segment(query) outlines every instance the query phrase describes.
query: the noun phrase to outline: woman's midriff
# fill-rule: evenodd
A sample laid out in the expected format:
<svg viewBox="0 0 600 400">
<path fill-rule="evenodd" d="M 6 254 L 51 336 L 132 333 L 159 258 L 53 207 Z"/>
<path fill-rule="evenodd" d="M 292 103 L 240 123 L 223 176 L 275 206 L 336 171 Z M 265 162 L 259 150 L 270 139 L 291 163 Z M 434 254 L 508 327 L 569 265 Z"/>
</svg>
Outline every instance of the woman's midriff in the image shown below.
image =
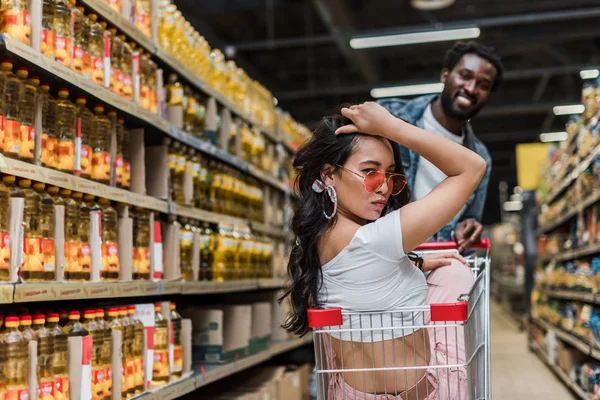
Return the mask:
<svg viewBox="0 0 600 400">
<path fill-rule="evenodd" d="M 348 372 L 340 374 L 346 384 L 360 392 L 380 394 L 399 394 L 417 385 L 421 386 L 427 383 L 427 379 L 423 379 L 427 373 L 427 368 L 416 369 L 412 367 L 428 367 L 430 358 L 430 347 L 428 334 L 425 329 L 420 329 L 409 335 L 389 340 L 379 341 L 344 341 L 331 337 L 331 344 L 336 357 L 336 369 L 340 370 L 390 368 L 388 370 L 361 372 Z M 410 369 L 395 369 L 406 367 Z"/>
</svg>

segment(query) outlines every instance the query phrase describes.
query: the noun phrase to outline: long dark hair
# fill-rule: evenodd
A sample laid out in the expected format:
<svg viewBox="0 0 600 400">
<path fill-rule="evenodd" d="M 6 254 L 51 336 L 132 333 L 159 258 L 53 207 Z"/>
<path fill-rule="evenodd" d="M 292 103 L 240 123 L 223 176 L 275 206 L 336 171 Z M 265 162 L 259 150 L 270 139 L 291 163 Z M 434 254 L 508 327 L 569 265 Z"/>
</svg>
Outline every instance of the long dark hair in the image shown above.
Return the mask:
<svg viewBox="0 0 600 400">
<path fill-rule="evenodd" d="M 291 296 L 292 313 L 283 326 L 287 331 L 300 335 L 304 335 L 309 332 L 307 313 L 308 307 L 319 307 L 317 295 L 322 281 L 322 272 L 318 248 L 319 238 L 333 226 L 334 220 L 327 220 L 322 212 L 329 199 L 325 193 L 317 193 L 311 189 L 315 179 L 321 179 L 321 171 L 325 165 L 343 165 L 354 152 L 363 134 L 347 134 L 335 136 L 336 128 L 353 123 L 338 112 L 322 119 L 311 138 L 297 153 L 293 164 L 298 173 L 296 183 L 298 188 L 299 206 L 295 211 L 291 224 L 291 228 L 297 240 L 292 249 L 288 264 L 289 283 L 279 301 L 283 301 L 286 297 Z M 408 203 L 411 195 L 407 186 L 399 195 L 390 197 L 385 212 L 397 209 Z M 398 146 L 391 142 L 394 155 L 396 173 L 404 174 Z M 328 206 L 327 213 L 332 212 Z"/>
</svg>

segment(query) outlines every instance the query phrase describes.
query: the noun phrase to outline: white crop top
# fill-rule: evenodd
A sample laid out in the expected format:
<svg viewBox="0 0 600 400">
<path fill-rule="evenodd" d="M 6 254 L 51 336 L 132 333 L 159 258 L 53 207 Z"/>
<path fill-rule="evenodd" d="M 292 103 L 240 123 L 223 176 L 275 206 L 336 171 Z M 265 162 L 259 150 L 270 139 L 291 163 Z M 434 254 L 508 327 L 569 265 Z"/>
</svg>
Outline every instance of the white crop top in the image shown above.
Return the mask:
<svg viewBox="0 0 600 400">
<path fill-rule="evenodd" d="M 333 327 L 332 336 L 342 340 L 363 341 L 377 341 L 388 340 L 412 334 L 414 329 L 401 329 L 402 326 L 423 324 L 423 313 L 391 312 L 401 307 L 426 306 L 427 292 L 427 284 L 424 274 L 412 263 L 404 252 L 399 209 L 377 220 L 359 228 L 350 243 L 329 262 L 322 266 L 323 280 L 318 296 L 319 303 L 325 308 L 341 307 L 344 312 L 371 312 L 372 316 L 344 315 L 342 329 L 363 329 L 355 332 L 334 332 L 337 328 Z M 374 315 L 372 311 L 386 311 L 380 315 Z M 373 328 L 373 331 L 364 331 L 365 328 Z"/>
</svg>

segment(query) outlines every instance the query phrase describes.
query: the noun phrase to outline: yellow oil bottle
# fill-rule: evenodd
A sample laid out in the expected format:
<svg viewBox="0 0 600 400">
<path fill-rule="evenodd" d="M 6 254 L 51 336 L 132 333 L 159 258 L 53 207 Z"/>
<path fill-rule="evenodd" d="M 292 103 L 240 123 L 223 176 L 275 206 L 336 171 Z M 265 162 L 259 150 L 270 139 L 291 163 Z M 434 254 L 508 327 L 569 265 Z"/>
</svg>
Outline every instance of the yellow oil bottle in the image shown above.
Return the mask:
<svg viewBox="0 0 600 400">
<path fill-rule="evenodd" d="M 91 80 L 100 85 L 104 85 L 104 30 L 98 20 L 98 16 L 94 13 L 89 13 L 88 17 L 90 21 L 90 32 L 88 46 L 88 50 L 91 60 Z"/>
<path fill-rule="evenodd" d="M 168 84 L 166 85 L 167 95 L 167 106 L 172 106 L 183 105 L 184 97 L 184 88 L 178 80 L 177 74 L 170 74 L 168 80 Z"/>
<path fill-rule="evenodd" d="M 123 169 L 121 186 L 125 189 L 129 189 L 131 185 L 131 149 L 130 145 L 131 139 L 131 134 L 128 129 L 124 128 L 123 133 L 122 145 L 123 163 Z"/>
<path fill-rule="evenodd" d="M 104 115 L 104 105 L 96 105 L 94 108 L 95 115 L 93 119 L 92 126 L 91 144 L 92 148 L 92 179 L 98 182 L 106 184 L 110 184 L 111 172 L 110 139 L 111 137 L 111 122 L 109 118 Z"/>
<path fill-rule="evenodd" d="M 133 218 L 133 235 L 134 239 L 133 258 L 133 279 L 138 280 L 146 280 L 150 279 L 150 228 L 148 211 L 143 208 L 138 207 L 134 207 Z"/>
<path fill-rule="evenodd" d="M 0 4 L 0 33 L 7 33 L 12 37 L 28 45 L 31 43 L 31 24 L 29 10 L 29 0 L 11 0 L 9 1 L 2 1 Z"/>
<path fill-rule="evenodd" d="M 75 174 L 85 178 L 90 179 L 92 175 L 92 155 L 93 153 L 91 145 L 94 115 L 86 106 L 87 100 L 85 96 L 79 96 L 76 101 L 77 108 L 76 117 L 76 124 L 75 147 L 76 151 L 75 164 Z"/>
<path fill-rule="evenodd" d="M 79 204 L 73 197 L 72 191 L 68 189 L 61 189 L 60 194 L 64 201 L 65 205 L 64 248 L 64 276 L 66 281 L 75 281 L 82 280 L 82 270 L 79 258 L 80 246 L 80 240 L 78 232 L 79 226 Z"/>
<path fill-rule="evenodd" d="M 40 195 L 40 210 L 38 210 L 38 228 L 42 237 L 43 281 L 54 281 L 56 276 L 55 255 L 54 228 L 54 199 L 49 193 L 45 191 L 45 184 L 36 182 L 33 185 L 34 190 Z"/>
<path fill-rule="evenodd" d="M 54 30 L 55 24 L 55 0 L 42 0 L 42 16 L 41 25 L 42 29 L 41 34 L 42 36 L 40 46 L 40 52 L 49 58 L 53 58 L 55 43 L 55 34 Z"/>
<path fill-rule="evenodd" d="M 0 398 L 4 399 L 6 398 L 5 373 L 7 366 L 7 348 L 6 344 L 2 335 L 0 333 Z M 0 326 L 0 331 L 2 331 L 4 327 Z M 2 321 L 3 323 L 3 316 Z"/>
<path fill-rule="evenodd" d="M 73 35 L 72 38 L 73 42 L 72 47 L 72 69 L 79 74 L 85 75 L 89 78 L 90 65 L 91 61 L 90 56 L 88 51 L 89 31 L 90 26 L 83 11 L 83 7 L 76 7 L 76 0 L 70 0 L 69 3 L 71 12 L 72 28 Z"/>
<path fill-rule="evenodd" d="M 5 320 L 5 328 L 3 335 L 6 351 L 6 355 L 7 363 L 4 372 L 3 378 L 6 391 L 6 397 L 9 399 L 17 399 L 28 398 L 27 372 L 28 360 L 28 349 L 27 345 L 28 341 L 24 339 L 19 329 L 19 318 L 15 316 L 7 316 Z"/>
<path fill-rule="evenodd" d="M 110 82 L 110 89 L 114 92 L 118 94 L 120 90 L 118 82 L 122 73 L 120 64 L 123 50 L 123 43 L 122 39 L 118 37 L 116 28 L 113 27 L 109 28 L 111 44 L 110 51 L 110 57 L 111 65 L 110 69 L 111 73 Z"/>
<path fill-rule="evenodd" d="M 103 267 L 101 275 L 103 280 L 117 280 L 119 277 L 119 270 L 120 270 L 118 254 L 117 231 L 118 216 L 116 210 L 111 205 L 110 201 L 105 198 L 99 199 L 99 203 L 102 209 L 102 261 Z"/>
<path fill-rule="evenodd" d="M 55 381 L 53 367 L 54 339 L 46 325 L 46 319 L 44 314 L 40 313 L 34 315 L 32 328 L 36 335 L 37 339 L 37 369 L 38 391 L 38 400 L 54 400 L 54 383 Z"/>
<path fill-rule="evenodd" d="M 154 342 L 154 354 L 152 380 L 152 383 L 157 384 L 161 384 L 168 383 L 170 379 L 169 370 L 168 341 L 168 322 L 161 313 L 161 308 L 159 303 L 155 303 L 155 319 Z"/>
<path fill-rule="evenodd" d="M 89 309 L 84 311 L 84 320 L 83 327 L 87 330 L 89 335 L 93 338 L 93 345 L 91 365 L 92 365 L 92 400 L 100 400 L 104 399 L 104 381 L 105 367 L 102 363 L 101 359 L 103 347 L 103 342 L 105 334 L 96 321 L 95 310 Z"/>
<path fill-rule="evenodd" d="M 9 212 L 11 193 L 12 188 L 16 180 L 14 176 L 8 175 L 4 175 L 0 184 L 0 281 L 8 281 L 10 273 L 10 253 L 9 230 L 10 217 Z"/>
<path fill-rule="evenodd" d="M 181 315 L 177 312 L 176 307 L 176 303 L 171 302 L 170 309 L 170 318 L 173 328 L 174 341 L 173 362 L 173 369 L 172 374 L 173 378 L 181 378 L 183 369 L 182 346 L 181 339 L 182 319 Z"/>
<path fill-rule="evenodd" d="M 194 229 L 187 219 L 182 218 L 179 241 L 180 247 L 180 266 L 183 279 L 187 281 L 193 281 L 192 261 Z"/>
<path fill-rule="evenodd" d="M 57 139 L 56 162 L 56 166 L 59 171 L 70 173 L 74 173 L 75 163 L 75 126 L 77 114 L 77 108 L 69 99 L 69 91 L 65 88 L 60 88 L 58 94 L 58 99 L 56 109 L 56 133 Z"/>
<path fill-rule="evenodd" d="M 152 37 L 150 20 L 151 8 L 151 4 L 150 0 L 135 0 L 134 5 L 134 20 L 136 27 L 142 31 L 147 37 Z"/>
<path fill-rule="evenodd" d="M 49 94 L 50 86 L 49 84 L 44 82 L 40 86 L 38 93 L 41 98 L 42 116 L 42 138 L 41 142 L 42 146 L 40 160 L 43 166 L 51 168 L 56 168 L 57 159 L 56 158 L 57 140 L 56 131 L 56 109 L 57 103 L 54 97 Z"/>
<path fill-rule="evenodd" d="M 68 321 L 64 327 L 64 332 L 70 337 L 83 337 L 88 336 L 89 333 L 80 320 L 81 318 L 81 313 L 78 311 L 68 311 Z"/>
<path fill-rule="evenodd" d="M 212 276 L 214 281 L 224 281 L 228 279 L 227 272 L 229 267 L 227 263 L 227 252 L 228 252 L 227 248 L 231 242 L 227 236 L 224 227 L 220 225 L 217 232 L 215 236 L 215 245 L 213 253 Z"/>
<path fill-rule="evenodd" d="M 122 339 L 124 344 L 124 330 L 119 315 L 119 308 L 112 307 L 108 309 L 108 315 L 106 321 L 111 330 L 111 331 L 116 330 L 120 331 L 122 334 Z M 126 379 L 125 375 L 126 369 L 125 361 L 126 362 L 123 350 L 123 346 L 120 353 L 123 355 L 122 362 L 122 381 L 121 396 L 124 400 L 127 396 Z"/>
<path fill-rule="evenodd" d="M 69 0 L 56 0 L 55 10 L 54 27 L 55 38 L 54 39 L 54 56 L 56 61 L 67 67 L 71 67 L 72 63 L 72 55 L 71 24 L 72 17 L 71 12 L 71 6 Z"/>
<path fill-rule="evenodd" d="M 95 309 L 95 319 L 100 331 L 99 335 L 102 335 L 102 346 L 99 359 L 100 361 L 100 368 L 103 368 L 104 372 L 103 394 L 105 399 L 111 399 L 112 393 L 112 330 L 104 318 L 105 313 L 103 309 Z"/>
<path fill-rule="evenodd" d="M 59 314 L 51 311 L 48 316 L 46 325 L 53 340 L 53 351 L 51 359 L 53 378 L 54 376 L 54 400 L 65 400 L 69 399 L 68 357 L 67 355 L 68 349 L 68 337 L 59 324 Z"/>
<path fill-rule="evenodd" d="M 81 279 L 85 281 L 89 281 L 91 277 L 91 248 L 89 236 L 90 230 L 90 209 L 87 203 L 84 201 L 81 193 L 77 192 L 74 195 L 74 199 L 78 202 L 79 210 L 79 216 L 78 233 L 80 245 L 80 250 L 78 255 L 81 266 Z"/>
<path fill-rule="evenodd" d="M 124 337 L 123 348 L 123 353 L 125 361 L 125 373 L 126 383 L 124 386 L 127 392 L 127 397 L 131 397 L 135 392 L 135 362 L 132 351 L 133 350 L 134 332 L 134 326 L 129 317 L 128 308 L 126 307 L 119 307 L 119 313 L 120 319 L 123 326 Z"/>
<path fill-rule="evenodd" d="M 106 4 L 110 6 L 113 10 L 119 13 L 121 12 L 121 1 L 119 0 L 104 0 Z"/>
<path fill-rule="evenodd" d="M 33 155 L 35 136 L 34 125 L 36 101 L 36 95 L 37 89 L 35 82 L 28 80 L 29 70 L 25 67 L 18 67 L 16 75 L 21 79 L 23 90 L 19 107 L 20 134 L 18 142 L 16 146 L 18 149 L 18 158 L 28 162 L 33 162 Z"/>
<path fill-rule="evenodd" d="M 124 172 L 123 142 L 124 130 L 124 118 L 121 117 L 116 119 L 116 149 L 115 166 L 116 184 L 118 188 L 123 188 Z"/>
<path fill-rule="evenodd" d="M 4 115 L 4 130 L 2 140 L 2 150 L 5 155 L 12 158 L 18 158 L 19 151 L 20 129 L 20 118 L 19 111 L 22 95 L 23 97 L 23 82 L 12 72 L 13 64 L 12 60 L 3 60 L 1 64 L 3 75 L 6 76 L 6 82 L 4 90 L 4 102 L 3 107 Z"/>
<path fill-rule="evenodd" d="M 21 179 L 18 184 L 22 189 L 25 196 L 25 201 L 23 214 L 24 216 L 24 244 L 23 251 L 24 255 L 23 262 L 19 273 L 22 279 L 26 281 L 43 281 L 44 279 L 42 244 L 43 239 L 40 227 L 40 219 L 41 197 L 32 187 L 32 181 L 25 179 Z"/>
<path fill-rule="evenodd" d="M 134 335 L 132 345 L 132 356 L 134 360 L 134 394 L 138 394 L 144 391 L 145 374 L 143 361 L 143 347 L 144 327 L 142 322 L 135 316 L 136 310 L 136 306 L 129 306 L 128 309 L 129 318 L 133 325 L 134 329 Z"/>
<path fill-rule="evenodd" d="M 199 280 L 204 281 L 212 280 L 212 259 L 211 242 L 213 233 L 208 224 L 206 222 L 200 230 L 200 239 L 199 243 L 200 257 L 200 273 Z"/>
<path fill-rule="evenodd" d="M 132 68 L 133 58 L 133 53 L 136 47 L 136 42 L 125 42 L 125 36 L 121 34 L 120 37 L 124 42 L 123 49 L 123 53 L 121 59 L 121 69 L 123 72 L 121 89 L 119 94 L 129 100 L 133 100 L 133 72 Z"/>
</svg>

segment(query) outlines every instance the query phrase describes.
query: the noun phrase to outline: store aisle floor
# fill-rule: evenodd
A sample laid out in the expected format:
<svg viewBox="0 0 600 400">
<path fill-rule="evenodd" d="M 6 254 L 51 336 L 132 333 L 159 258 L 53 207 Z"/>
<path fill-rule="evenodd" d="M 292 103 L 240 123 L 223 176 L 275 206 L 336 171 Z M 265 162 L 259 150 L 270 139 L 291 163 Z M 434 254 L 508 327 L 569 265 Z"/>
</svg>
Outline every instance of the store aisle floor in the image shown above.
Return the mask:
<svg viewBox="0 0 600 400">
<path fill-rule="evenodd" d="M 553 373 L 543 363 L 537 356 L 530 352 L 527 346 L 526 333 L 519 330 L 514 320 L 503 312 L 500 306 L 492 301 L 491 308 L 491 322 L 492 388 L 493 400 L 571 400 L 575 398 Z"/>
</svg>

